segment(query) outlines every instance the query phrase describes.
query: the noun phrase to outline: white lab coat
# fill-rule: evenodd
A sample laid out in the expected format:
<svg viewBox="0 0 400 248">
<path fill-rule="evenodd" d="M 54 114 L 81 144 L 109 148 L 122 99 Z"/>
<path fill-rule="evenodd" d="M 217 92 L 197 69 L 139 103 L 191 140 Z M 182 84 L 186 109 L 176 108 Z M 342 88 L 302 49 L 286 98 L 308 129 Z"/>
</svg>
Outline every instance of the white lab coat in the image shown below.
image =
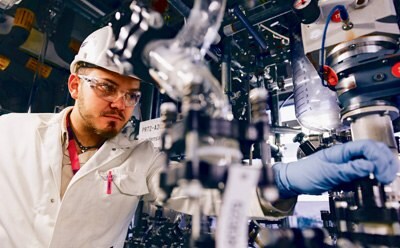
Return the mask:
<svg viewBox="0 0 400 248">
<path fill-rule="evenodd" d="M 130 141 L 121 134 L 105 143 L 77 173 L 72 179 L 61 202 L 60 196 L 61 168 L 63 152 L 61 141 L 61 129 L 63 112 L 59 114 L 9 114 L 0 117 L 0 246 L 5 248 L 14 247 L 52 247 L 56 248 L 107 247 L 123 247 L 128 225 L 131 220 L 141 195 L 148 194 L 152 189 L 148 187 L 154 175 L 158 173 L 162 160 L 162 156 L 156 152 L 150 142 Z M 112 194 L 106 194 L 107 174 L 111 170 L 113 175 Z"/>
<path fill-rule="evenodd" d="M 142 194 L 147 201 L 157 201 L 158 191 L 159 174 L 164 160 L 162 153 L 157 152 L 149 141 L 131 141 L 122 134 L 106 142 L 86 163 L 74 176 L 69 184 L 62 200 L 60 196 L 61 170 L 63 151 L 61 139 L 62 118 L 66 110 L 59 114 L 8 114 L 0 117 L 0 246 L 6 248 L 20 247 L 83 248 L 123 247 L 127 229 Z M 274 206 L 258 198 L 254 189 L 249 216 L 262 216 L 266 214 L 274 219 L 292 213 L 296 198 L 278 202 Z M 177 191 L 169 206 L 175 210 L 190 213 L 195 205 Z M 205 213 L 212 215 L 217 213 L 220 201 L 209 193 L 204 196 Z M 107 174 L 111 169 L 113 176 L 112 193 L 107 195 Z"/>
</svg>

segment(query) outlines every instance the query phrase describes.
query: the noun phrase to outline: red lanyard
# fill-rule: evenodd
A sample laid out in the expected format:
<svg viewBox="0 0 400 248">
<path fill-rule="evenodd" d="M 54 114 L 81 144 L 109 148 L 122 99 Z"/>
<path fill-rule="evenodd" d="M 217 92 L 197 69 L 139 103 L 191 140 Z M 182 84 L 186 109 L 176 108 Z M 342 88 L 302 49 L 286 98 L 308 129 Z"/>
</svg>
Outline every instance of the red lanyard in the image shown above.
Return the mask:
<svg viewBox="0 0 400 248">
<path fill-rule="evenodd" d="M 69 140 L 68 147 L 68 151 L 71 163 L 72 171 L 75 176 L 76 172 L 80 169 L 80 164 L 75 140 L 74 139 L 74 135 L 72 129 L 70 125 L 69 114 L 66 119 L 66 123 L 68 134 Z M 112 186 L 113 178 L 112 171 L 109 171 L 107 175 L 107 185 L 106 194 L 111 194 L 112 192 Z"/>
<path fill-rule="evenodd" d="M 73 137 L 74 137 L 72 129 L 70 125 L 69 116 L 69 114 L 66 119 L 66 123 L 68 134 L 69 140 L 68 147 L 68 151 L 71 163 L 72 170 L 74 175 L 76 174 L 76 173 L 80 168 L 80 164 L 77 150 L 75 141 Z"/>
</svg>

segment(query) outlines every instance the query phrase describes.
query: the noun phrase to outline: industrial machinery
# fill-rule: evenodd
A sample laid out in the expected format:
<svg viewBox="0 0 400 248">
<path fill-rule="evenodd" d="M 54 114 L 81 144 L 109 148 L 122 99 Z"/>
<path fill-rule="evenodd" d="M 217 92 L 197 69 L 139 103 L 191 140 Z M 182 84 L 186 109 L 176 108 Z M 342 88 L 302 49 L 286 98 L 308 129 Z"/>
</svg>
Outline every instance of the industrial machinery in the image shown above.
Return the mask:
<svg viewBox="0 0 400 248">
<path fill-rule="evenodd" d="M 162 150 L 168 155 L 159 183 L 165 193 L 165 203 L 177 188 L 196 203 L 190 217 L 184 213 L 171 216 L 166 213 L 169 205 L 159 206 L 147 213 L 139 212 L 127 238 L 127 247 L 253 247 L 400 247 L 400 173 L 391 185 L 380 185 L 372 176 L 339 187 L 329 193 L 329 211 L 321 211 L 324 228 L 296 229 L 280 224 L 280 229 L 270 229 L 260 221 L 247 219 L 252 191 L 262 201 L 275 201 L 278 196 L 270 164 L 283 159 L 281 136 L 288 133 L 296 135 L 294 142 L 300 142 L 299 157 L 307 156 L 318 150 L 353 140 L 370 139 L 383 142 L 398 156 L 398 150 L 393 123 L 399 117 L 400 71 L 400 3 L 396 0 L 256 0 L 243 1 L 210 0 L 170 0 L 166 1 L 127 1 L 101 21 L 112 26 L 116 37 L 115 47 L 109 51 L 109 56 L 128 74 L 135 74 L 146 81 L 157 85 L 158 91 L 145 83 L 141 116 L 144 120 L 160 117 Z M 281 109 L 287 106 L 294 107 L 297 121 L 286 125 L 282 122 Z M 223 204 L 207 210 L 200 197 L 206 192 Z M 254 158 L 261 159 L 261 166 L 252 165 Z M 0 72 L 7 73 L 7 66 L 0 65 Z M 169 8 L 160 8 L 159 2 L 165 3 Z M 67 1 L 71 7 L 78 4 L 74 1 Z"/>
<path fill-rule="evenodd" d="M 352 1 L 341 1 L 347 5 L 352 27 L 343 32 L 334 32 L 341 27 L 332 27 L 334 34 L 327 34 L 326 43 L 327 47 L 326 64 L 332 67 L 338 76 L 338 81 L 335 87 L 341 107 L 341 122 L 350 127 L 352 140 L 371 139 L 383 142 L 397 155 L 397 147 L 395 141 L 392 121 L 398 117 L 397 96 L 399 92 L 397 70 L 399 57 L 398 48 L 398 42 L 399 28 L 394 17 L 396 16 L 395 8 L 397 3 L 390 1 Z M 331 214 L 322 213 L 326 220 L 334 220 L 334 227 L 337 237 L 346 237 L 354 241 L 373 246 L 398 246 L 400 240 L 398 228 L 399 222 L 398 210 L 399 198 L 399 176 L 391 185 L 385 187 L 376 183 L 373 179 L 366 179 L 355 182 L 348 188 L 339 189 L 330 193 Z M 319 21 L 314 24 L 302 26 L 303 32 L 309 40 L 304 41 L 308 50 L 311 54 L 313 49 L 312 33 L 318 29 Z M 321 4 L 321 9 L 327 8 L 330 4 Z M 362 19 L 369 15 L 368 20 Z"/>
<path fill-rule="evenodd" d="M 197 208 L 192 218 L 191 246 L 245 247 L 248 241 L 246 216 L 250 200 L 246 196 L 256 185 L 259 189 L 259 197 L 272 201 L 278 197 L 270 168 L 271 156 L 269 141 L 271 126 L 266 112 L 268 93 L 272 99 L 270 105 L 277 105 L 275 94 L 278 88 L 278 79 L 270 79 L 271 66 L 264 67 L 260 81 L 260 74 L 252 74 L 247 89 L 248 98 L 247 121 L 243 126 L 239 124 L 230 104 L 233 98 L 231 73 L 232 59 L 229 48 L 235 41 L 226 37 L 224 49 L 229 51 L 222 58 L 222 87 L 206 66 L 205 57 L 216 40 L 224 12 L 226 1 L 196 1 L 184 27 L 170 40 L 156 39 L 147 42 L 141 52 L 143 62 L 149 69 L 149 74 L 157 83 L 162 91 L 174 100 L 180 102 L 181 124 L 176 124 L 179 109 L 172 103 L 164 103 L 161 107 L 161 117 L 165 130 L 162 138 L 164 151 L 171 155 L 179 143 L 184 157 L 178 170 L 167 161 L 160 183 L 168 198 L 175 187 L 185 187 L 187 196 L 197 203 Z M 399 57 L 398 48 L 399 27 L 396 18 L 396 4 L 392 1 L 300 1 L 295 1 L 290 8 L 301 23 L 301 33 L 297 21 L 290 22 L 288 29 L 291 34 L 289 40 L 282 38 L 282 45 L 290 45 L 294 100 L 297 119 L 302 126 L 314 131 L 332 133 L 350 127 L 352 140 L 367 138 L 383 142 L 397 154 L 392 121 L 398 117 L 397 99 L 400 89 L 396 84 L 398 80 Z M 322 212 L 326 228 L 331 231 L 332 245 L 341 246 L 345 244 L 396 247 L 400 242 L 399 209 L 400 191 L 398 187 L 400 177 L 390 186 L 381 186 L 372 178 L 365 178 L 330 192 L 330 213 Z M 131 62 L 137 43 L 149 27 L 157 29 L 161 27 L 160 16 L 132 2 L 132 22 L 122 27 L 112 57 L 128 72 L 137 73 L 135 62 Z M 216 189 L 223 194 L 215 240 L 205 237 L 201 223 L 205 211 L 200 200 L 203 190 Z M 256 235 L 260 247 L 271 247 L 283 244 L 270 241 L 294 237 L 294 246 L 310 235 L 318 240 L 308 242 L 308 247 L 328 246 L 326 233 L 322 230 L 301 232 L 291 231 L 277 233 L 261 229 Z M 262 64 L 265 57 L 273 55 L 264 39 L 238 6 L 234 5 L 229 10 L 251 36 L 258 48 L 256 63 Z M 262 162 L 260 169 L 241 165 L 242 156 L 239 143 L 256 145 Z M 272 129 L 279 130 L 279 115 L 271 107 Z M 224 28 L 224 36 L 234 35 L 234 23 Z M 319 63 L 316 67 L 311 61 L 319 57 Z M 316 149 L 303 152 L 308 155 Z"/>
</svg>

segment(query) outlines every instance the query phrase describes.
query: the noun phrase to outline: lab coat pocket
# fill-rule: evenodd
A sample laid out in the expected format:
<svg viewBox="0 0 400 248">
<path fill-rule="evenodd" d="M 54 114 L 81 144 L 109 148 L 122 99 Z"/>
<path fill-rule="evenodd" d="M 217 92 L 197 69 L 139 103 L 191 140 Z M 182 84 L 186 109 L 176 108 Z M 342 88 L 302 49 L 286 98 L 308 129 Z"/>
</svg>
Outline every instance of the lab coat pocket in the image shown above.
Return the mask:
<svg viewBox="0 0 400 248">
<path fill-rule="evenodd" d="M 123 167 L 117 167 L 106 171 L 98 171 L 99 175 L 103 180 L 104 186 L 105 186 L 104 190 L 105 194 L 113 194 L 118 193 L 126 195 L 138 196 L 147 194 L 149 192 L 146 181 L 146 175 L 133 171 L 128 171 Z"/>
</svg>

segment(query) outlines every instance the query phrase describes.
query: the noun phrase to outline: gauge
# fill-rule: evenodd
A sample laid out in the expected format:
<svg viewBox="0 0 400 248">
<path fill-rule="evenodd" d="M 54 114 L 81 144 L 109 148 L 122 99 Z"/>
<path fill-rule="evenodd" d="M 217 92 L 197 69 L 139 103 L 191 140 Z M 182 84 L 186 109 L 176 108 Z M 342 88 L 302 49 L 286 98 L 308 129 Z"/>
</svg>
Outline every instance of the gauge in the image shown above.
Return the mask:
<svg viewBox="0 0 400 248">
<path fill-rule="evenodd" d="M 293 5 L 293 6 L 296 10 L 300 10 L 305 8 L 310 5 L 313 1 L 311 0 L 296 0 Z"/>
<path fill-rule="evenodd" d="M 299 18 L 300 18 L 301 22 L 305 24 L 309 24 L 314 22 L 319 18 L 320 14 L 320 9 L 318 5 L 318 0 L 296 0 L 293 5 L 293 7 L 294 11 Z"/>
</svg>

